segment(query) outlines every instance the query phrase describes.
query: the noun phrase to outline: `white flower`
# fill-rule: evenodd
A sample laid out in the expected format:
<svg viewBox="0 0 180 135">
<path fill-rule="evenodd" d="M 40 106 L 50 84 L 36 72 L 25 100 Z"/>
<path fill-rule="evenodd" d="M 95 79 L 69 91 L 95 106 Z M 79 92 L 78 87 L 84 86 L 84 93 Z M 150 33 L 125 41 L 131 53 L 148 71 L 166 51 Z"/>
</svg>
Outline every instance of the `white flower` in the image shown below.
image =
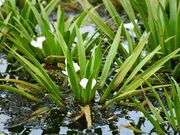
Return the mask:
<svg viewBox="0 0 180 135">
<path fill-rule="evenodd" d="M 73 65 L 76 73 L 77 72 L 80 70 L 80 69 L 79 65 L 73 61 Z M 65 71 L 62 71 L 62 73 L 68 76 L 67 68 L 66 66 Z M 65 59 L 65 63 L 67 66 L 67 61 Z"/>
<path fill-rule="evenodd" d="M 73 67 L 74 65 L 75 72 L 78 72 L 80 69 L 79 65 L 77 63 L 73 62 Z"/>
<path fill-rule="evenodd" d="M 80 84 L 85 90 L 88 82 L 88 79 L 87 78 L 83 78 L 80 82 Z M 92 80 L 91 89 L 93 89 L 96 84 L 96 80 L 94 79 Z"/>
<path fill-rule="evenodd" d="M 128 23 L 125 23 L 124 26 L 125 28 L 131 31 L 135 30 L 134 29 L 134 26 L 132 22 Z M 135 23 L 137 23 L 137 20 L 135 20 Z"/>
<path fill-rule="evenodd" d="M 124 26 L 126 29 L 133 30 L 134 28 L 134 27 L 133 23 L 128 23 L 124 24 Z"/>
<path fill-rule="evenodd" d="M 38 36 L 37 41 L 33 40 L 31 41 L 31 45 L 35 47 L 37 47 L 41 49 L 42 49 L 43 42 L 46 40 L 45 37 L 46 36 L 41 36 L 43 37 L 39 37 Z"/>
<path fill-rule="evenodd" d="M 147 56 L 148 52 L 146 50 L 142 50 L 141 53 L 141 57 L 143 58 Z"/>
<path fill-rule="evenodd" d="M 46 6 L 47 4 L 48 3 L 44 0 L 42 1 L 42 5 Z"/>
<path fill-rule="evenodd" d="M 0 6 L 2 6 L 4 4 L 5 0 L 0 0 Z"/>
<path fill-rule="evenodd" d="M 135 38 L 136 37 L 137 37 L 135 32 L 134 31 L 134 25 L 131 21 L 130 23 L 125 23 L 124 26 L 128 31 L 128 32 L 130 35 L 131 36 Z M 135 24 L 136 23 L 139 21 L 135 20 Z"/>
</svg>

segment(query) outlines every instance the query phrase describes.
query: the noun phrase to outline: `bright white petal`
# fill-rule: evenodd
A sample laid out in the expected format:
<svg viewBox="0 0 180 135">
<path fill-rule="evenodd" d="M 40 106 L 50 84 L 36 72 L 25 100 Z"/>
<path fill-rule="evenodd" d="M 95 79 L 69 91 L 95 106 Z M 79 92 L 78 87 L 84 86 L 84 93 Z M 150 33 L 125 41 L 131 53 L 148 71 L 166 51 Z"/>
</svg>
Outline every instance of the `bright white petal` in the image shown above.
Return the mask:
<svg viewBox="0 0 180 135">
<path fill-rule="evenodd" d="M 125 23 L 124 26 L 125 28 L 130 30 L 133 31 L 134 27 L 133 23 L 131 22 L 129 23 Z M 137 20 L 135 20 L 135 23 L 137 23 Z"/>
<path fill-rule="evenodd" d="M 43 36 L 44 37 L 39 37 L 38 36 L 37 41 L 33 40 L 31 41 L 31 45 L 35 47 L 37 47 L 41 49 L 42 49 L 43 42 L 45 41 L 45 37 Z"/>
<path fill-rule="evenodd" d="M 133 30 L 134 28 L 134 27 L 133 23 L 128 23 L 124 24 L 124 26 L 126 29 Z"/>
<path fill-rule="evenodd" d="M 94 78 L 92 81 L 91 89 L 93 89 L 96 84 L 96 80 Z"/>
<path fill-rule="evenodd" d="M 32 40 L 31 43 L 32 46 L 41 48 L 40 44 L 39 46 L 38 43 L 34 40 Z"/>
<path fill-rule="evenodd" d="M 66 70 L 61 72 L 63 73 L 63 74 L 67 76 L 68 76 L 68 72 Z"/>
<path fill-rule="evenodd" d="M 80 84 L 85 90 L 87 85 L 87 84 L 89 80 L 87 78 L 83 78 L 80 82 Z M 93 89 L 96 84 L 96 80 L 94 78 L 92 81 L 91 89 Z"/>
<path fill-rule="evenodd" d="M 73 65 L 76 73 L 77 72 L 81 69 L 80 68 L 79 65 L 73 61 Z M 67 66 L 66 66 L 65 71 L 62 71 L 62 73 L 68 76 Z M 67 60 L 65 60 L 65 61 L 65 65 L 68 65 L 67 64 Z"/>
<path fill-rule="evenodd" d="M 88 79 L 87 78 L 83 78 L 80 82 L 80 85 L 85 89 L 87 85 L 88 81 Z"/>
<path fill-rule="evenodd" d="M 38 37 L 37 40 L 38 43 L 41 44 L 45 41 L 45 36 L 41 37 Z"/>
<path fill-rule="evenodd" d="M 73 62 L 73 67 L 74 65 L 75 72 L 79 71 L 80 69 L 79 65 L 77 63 Z"/>
<path fill-rule="evenodd" d="M 5 0 L 0 0 L 0 6 L 2 6 L 4 4 Z"/>
</svg>

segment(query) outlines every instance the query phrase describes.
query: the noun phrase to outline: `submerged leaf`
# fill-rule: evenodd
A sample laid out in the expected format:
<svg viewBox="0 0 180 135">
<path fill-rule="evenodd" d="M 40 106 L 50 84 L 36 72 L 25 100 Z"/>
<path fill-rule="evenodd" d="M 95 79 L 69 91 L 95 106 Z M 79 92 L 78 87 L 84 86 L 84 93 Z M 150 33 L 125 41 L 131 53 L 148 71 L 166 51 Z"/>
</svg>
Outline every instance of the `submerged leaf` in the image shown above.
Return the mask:
<svg viewBox="0 0 180 135">
<path fill-rule="evenodd" d="M 146 133 L 144 132 L 138 128 L 134 127 L 136 126 L 128 125 L 122 125 L 121 127 L 127 128 L 131 130 L 135 133 Z"/>
<path fill-rule="evenodd" d="M 81 105 L 81 109 L 84 113 L 86 118 L 87 124 L 87 128 L 93 127 L 92 126 L 92 124 L 91 113 L 89 105 L 87 105 L 83 107 Z"/>
<path fill-rule="evenodd" d="M 51 108 L 50 106 L 47 106 L 40 108 L 32 113 L 31 113 L 30 117 L 33 117 L 41 115 L 49 111 Z"/>
<path fill-rule="evenodd" d="M 33 112 L 33 114 L 32 112 L 30 116 L 27 116 L 29 117 L 24 120 L 16 124 L 11 126 L 9 126 L 5 127 L 9 129 L 10 128 L 15 128 L 23 125 L 38 117 L 38 116 L 46 113 L 52 108 L 50 106 L 47 106 L 40 108 Z"/>
</svg>

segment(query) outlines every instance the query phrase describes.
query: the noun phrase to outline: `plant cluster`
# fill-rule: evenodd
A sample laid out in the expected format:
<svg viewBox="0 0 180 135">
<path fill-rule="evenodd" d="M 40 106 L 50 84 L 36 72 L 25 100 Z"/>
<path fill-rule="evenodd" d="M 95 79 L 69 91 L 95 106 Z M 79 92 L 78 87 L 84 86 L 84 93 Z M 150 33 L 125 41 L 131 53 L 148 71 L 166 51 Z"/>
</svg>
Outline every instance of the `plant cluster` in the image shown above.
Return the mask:
<svg viewBox="0 0 180 135">
<path fill-rule="evenodd" d="M 52 64 L 61 69 L 61 74 L 67 79 L 75 100 L 81 105 L 86 107 L 80 109 L 85 111 L 87 122 L 90 116 L 89 105 L 93 103 L 96 95 L 101 99 L 97 102 L 101 103 L 100 109 L 105 108 L 112 104 L 126 98 L 132 99 L 136 105 L 152 123 L 160 134 L 164 132 L 159 124 L 165 123 L 163 119 L 158 113 L 146 95 L 145 98 L 151 111 L 155 117 L 154 119 L 137 100 L 133 96 L 144 93 L 149 90 L 155 95 L 165 115 L 172 126 L 175 130 L 179 130 L 179 120 L 178 116 L 179 112 L 179 85 L 172 77 L 170 84 L 165 85 L 161 83 L 158 85 L 151 84 L 149 79 L 154 78 L 155 73 L 164 68 L 169 69 L 176 79 L 178 78 L 179 56 L 180 49 L 179 47 L 180 41 L 178 25 L 180 24 L 179 18 L 180 14 L 180 2 L 176 0 L 151 1 L 147 0 L 142 1 L 134 0 L 119 0 L 129 19 L 130 23 L 126 24 L 115 8 L 110 0 L 103 0 L 104 5 L 108 11 L 112 21 L 117 28 L 115 32 L 109 22 L 105 22 L 87 0 L 78 0 L 84 10 L 81 14 L 76 17 L 66 18 L 63 11 L 59 5 L 57 8 L 58 0 L 52 0 L 44 5 L 42 1 L 28 0 L 24 1 L 23 6 L 18 8 L 16 0 L 8 0 L 4 1 L 0 1 L 0 44 L 11 56 L 15 57 L 20 64 L 32 77 L 39 85 L 21 80 L 11 79 L 0 79 L 0 81 L 6 81 L 23 85 L 34 90 L 31 91 L 13 86 L 4 85 L 0 85 L 0 88 L 6 89 L 15 92 L 32 100 L 39 102 L 45 102 L 37 97 L 37 93 L 45 93 L 61 108 L 65 107 L 64 96 L 61 89 L 50 76 L 47 70 L 43 65 L 46 64 Z M 80 29 L 89 17 L 95 25 L 97 29 L 93 35 L 89 37 L 87 33 L 81 33 Z M 168 105 L 168 111 L 165 107 L 155 89 L 164 88 L 164 92 Z M 165 87 L 171 87 L 172 91 L 172 98 Z M 51 17 L 52 13 L 56 15 L 56 21 L 52 21 Z M 127 49 L 123 45 L 123 40 L 127 40 Z M 144 30 L 138 26 L 141 20 Z M 88 122 L 88 128 L 91 126 L 91 122 Z"/>
</svg>

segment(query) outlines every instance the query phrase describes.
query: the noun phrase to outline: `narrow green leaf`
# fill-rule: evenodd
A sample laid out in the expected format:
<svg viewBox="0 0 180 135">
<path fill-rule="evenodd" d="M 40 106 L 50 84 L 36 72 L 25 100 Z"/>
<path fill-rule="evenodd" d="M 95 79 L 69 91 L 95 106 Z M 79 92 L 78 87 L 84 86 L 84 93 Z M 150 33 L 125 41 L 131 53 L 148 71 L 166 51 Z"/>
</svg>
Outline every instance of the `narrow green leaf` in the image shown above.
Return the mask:
<svg viewBox="0 0 180 135">
<path fill-rule="evenodd" d="M 11 86 L 4 85 L 0 85 L 0 89 L 1 88 L 14 92 L 19 94 L 31 100 L 38 102 L 43 102 L 41 99 L 37 98 L 30 94 L 25 92 L 24 91 Z"/>
<path fill-rule="evenodd" d="M 163 64 L 164 64 L 169 60 L 174 57 L 175 57 L 175 56 L 180 50 L 180 49 L 178 49 L 174 51 L 168 55 L 162 58 L 154 64 L 147 69 L 141 74 L 138 76 L 137 77 L 137 78 L 128 85 L 126 87 L 123 91 L 129 91 L 135 89 L 139 86 L 145 81 L 143 80 L 146 80 L 161 68 Z"/>
<path fill-rule="evenodd" d="M 115 23 L 120 26 L 123 22 L 119 14 L 116 10 L 111 1 L 112 0 L 103 0 L 103 2 L 106 8 L 110 14 Z"/>
<path fill-rule="evenodd" d="M 135 29 L 134 29 L 136 34 L 138 38 L 139 40 L 140 38 L 141 32 L 140 28 L 139 28 L 137 23 L 135 21 L 136 19 L 134 11 L 131 5 L 129 0 L 119 0 L 121 4 L 126 12 L 129 18 L 133 24 Z"/>
<path fill-rule="evenodd" d="M 121 95 L 120 93 L 117 97 L 112 98 L 112 99 L 107 101 L 106 104 L 101 108 L 106 108 L 107 107 L 115 102 L 117 102 L 125 98 L 131 97 L 142 93 L 142 92 L 152 89 L 150 87 L 146 87 L 148 88 L 144 88 L 142 91 L 142 89 L 138 90 L 133 90 L 125 92 L 124 91 Z M 154 89 L 158 88 L 167 87 L 171 86 L 171 84 L 167 84 L 169 85 L 161 85 L 153 86 Z"/>
<path fill-rule="evenodd" d="M 82 88 L 80 87 L 79 80 L 74 68 L 73 63 L 72 57 L 70 52 L 68 50 L 67 59 L 67 69 L 68 73 L 69 77 L 68 75 L 70 82 L 70 84 L 74 94 L 75 98 L 76 98 L 81 101 Z"/>
<path fill-rule="evenodd" d="M 21 84 L 26 85 L 26 86 L 31 87 L 35 89 L 40 92 L 42 92 L 42 88 L 32 83 L 29 83 L 25 81 L 13 79 L 0 79 L 0 81 L 12 82 Z"/>
<path fill-rule="evenodd" d="M 86 59 L 85 48 L 83 42 L 83 40 L 78 27 L 76 25 L 76 30 L 78 42 L 77 41 L 78 55 L 78 59 L 80 66 L 80 72 L 81 78 L 83 78 L 85 74 L 86 70 Z"/>
<path fill-rule="evenodd" d="M 145 35 L 142 36 L 139 42 L 139 43 L 133 52 L 125 61 L 120 67 L 118 70 L 117 74 L 115 76 L 105 91 L 101 98 L 101 102 L 105 100 L 108 96 L 111 91 L 120 85 L 126 76 L 129 71 L 132 67 L 135 62 L 139 56 L 141 52 L 144 47 L 147 40 L 149 36 L 149 34 L 145 36 Z M 116 96 L 120 93 L 121 89 L 120 89 L 115 96 Z"/>
<path fill-rule="evenodd" d="M 159 46 L 150 53 L 137 65 L 135 69 L 134 68 L 131 74 L 130 74 L 126 80 L 121 88 L 122 89 L 124 89 L 126 86 L 135 76 L 142 68 L 148 61 L 149 63 L 149 60 L 162 48 Z"/>
<path fill-rule="evenodd" d="M 146 96 L 145 98 L 150 109 L 153 114 L 159 123 L 162 124 L 164 123 L 164 121 L 159 113 L 154 106 L 149 100 Z"/>
<path fill-rule="evenodd" d="M 47 14 L 48 17 L 55 8 L 59 2 L 58 0 L 52 0 L 46 5 L 45 10 Z"/>
<path fill-rule="evenodd" d="M 30 117 L 33 117 L 41 115 L 49 111 L 51 108 L 50 106 L 44 106 L 46 107 L 42 107 L 31 113 Z"/>
<path fill-rule="evenodd" d="M 112 44 L 107 56 L 107 58 L 104 65 L 101 76 L 99 87 L 101 88 L 103 87 L 106 80 L 108 76 L 109 72 L 110 69 L 114 59 L 116 55 L 117 50 L 121 39 L 120 35 L 121 37 L 122 26 L 122 24 L 119 28 L 115 37 Z"/>
<path fill-rule="evenodd" d="M 138 108 L 150 122 L 153 124 L 154 128 L 156 128 L 157 132 L 160 134 L 164 134 L 164 132 L 160 126 L 158 122 L 156 122 L 156 121 L 145 109 L 138 101 L 131 98 Z"/>
<path fill-rule="evenodd" d="M 95 9 L 92 8 L 92 7 L 87 0 L 78 0 L 79 4 L 80 3 L 84 10 L 88 11 L 88 14 L 91 19 L 104 33 L 113 40 L 115 36 L 113 32 L 109 26 L 104 22 L 95 10 Z"/>
</svg>

